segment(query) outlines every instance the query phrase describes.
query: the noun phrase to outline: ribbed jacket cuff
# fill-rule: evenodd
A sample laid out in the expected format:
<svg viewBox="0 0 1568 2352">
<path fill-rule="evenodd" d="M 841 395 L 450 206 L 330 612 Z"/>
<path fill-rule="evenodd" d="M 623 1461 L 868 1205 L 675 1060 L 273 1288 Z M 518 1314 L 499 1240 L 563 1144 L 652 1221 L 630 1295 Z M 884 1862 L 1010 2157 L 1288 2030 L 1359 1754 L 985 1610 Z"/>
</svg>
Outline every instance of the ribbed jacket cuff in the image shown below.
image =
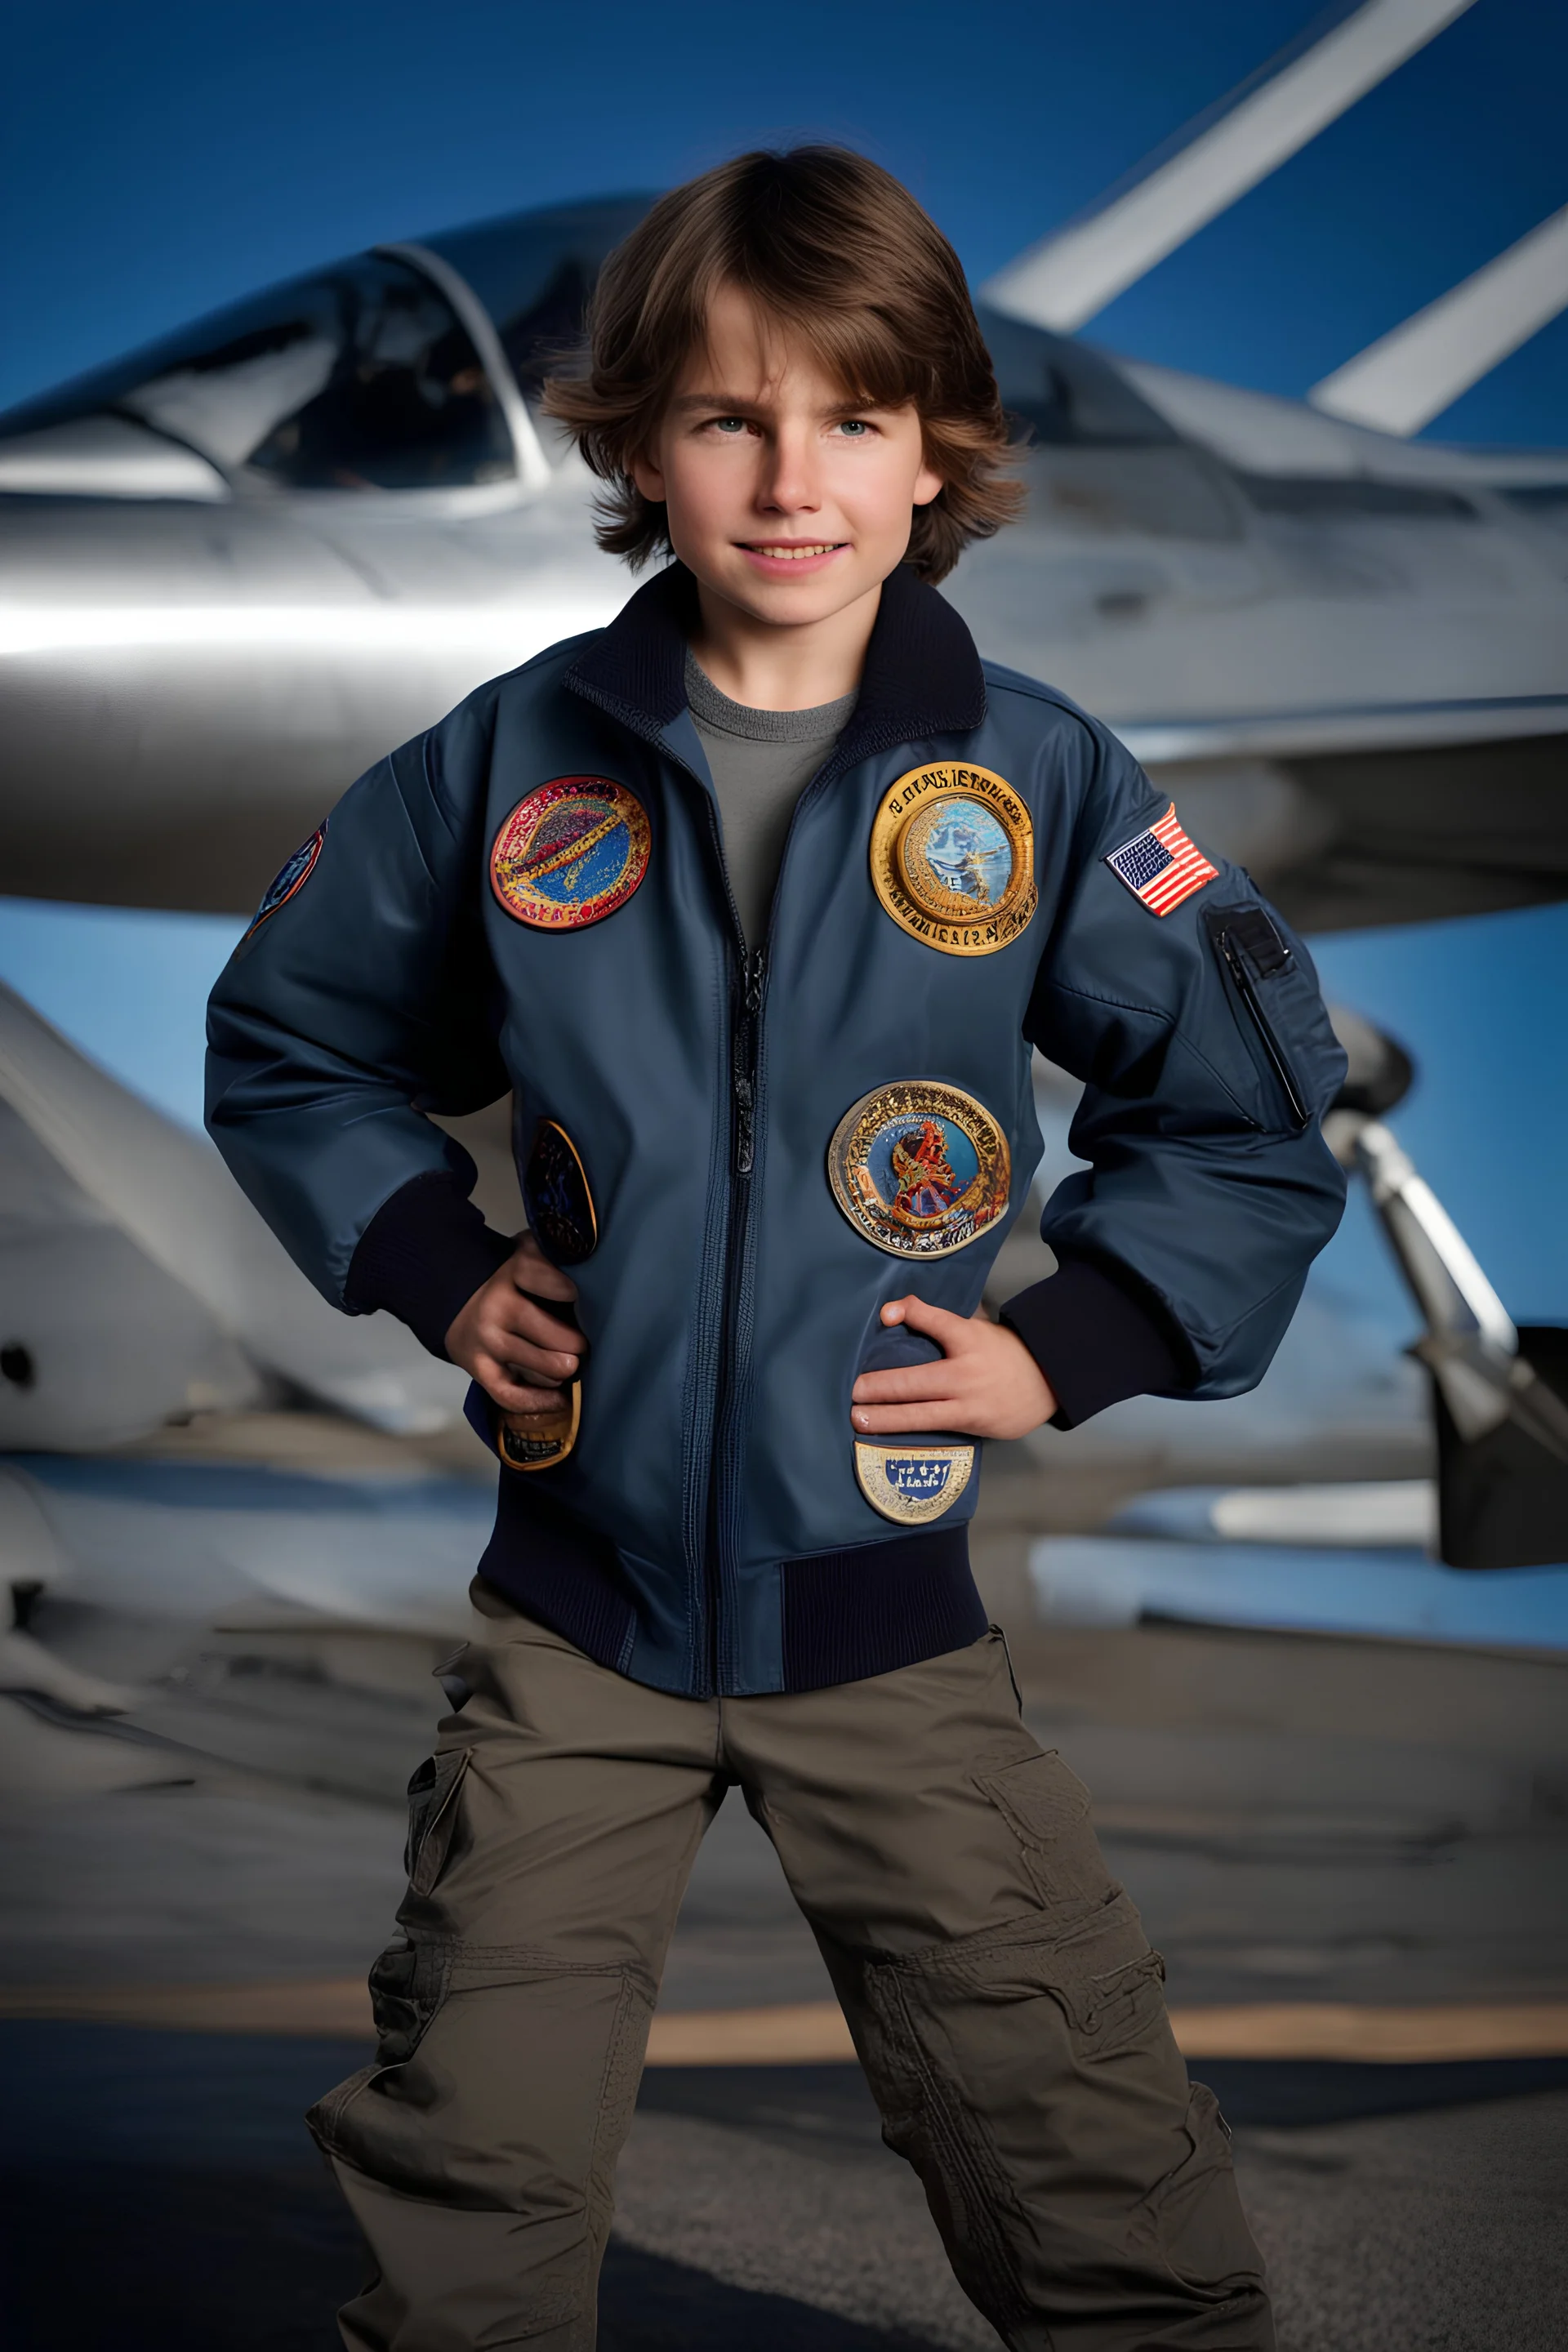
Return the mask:
<svg viewBox="0 0 1568 2352">
<path fill-rule="evenodd" d="M 431 1354 L 447 1361 L 446 1334 L 458 1313 L 513 1252 L 514 1241 L 489 1228 L 458 1176 L 447 1171 L 431 1171 L 410 1180 L 384 1203 L 362 1235 L 352 1260 L 344 1295 L 350 1312 L 365 1313 L 384 1308 L 406 1324 Z"/>
<path fill-rule="evenodd" d="M 1165 1328 L 1119 1284 L 1086 1259 L 1067 1259 L 1055 1275 L 1016 1295 L 999 1309 L 999 1320 L 1014 1330 L 1032 1354 L 1055 1393 L 1059 1408 L 1050 1425 L 1064 1430 L 1073 1429 L 1109 1406 L 1132 1395 L 1176 1390 L 1187 1383 L 1175 1348 Z"/>
</svg>

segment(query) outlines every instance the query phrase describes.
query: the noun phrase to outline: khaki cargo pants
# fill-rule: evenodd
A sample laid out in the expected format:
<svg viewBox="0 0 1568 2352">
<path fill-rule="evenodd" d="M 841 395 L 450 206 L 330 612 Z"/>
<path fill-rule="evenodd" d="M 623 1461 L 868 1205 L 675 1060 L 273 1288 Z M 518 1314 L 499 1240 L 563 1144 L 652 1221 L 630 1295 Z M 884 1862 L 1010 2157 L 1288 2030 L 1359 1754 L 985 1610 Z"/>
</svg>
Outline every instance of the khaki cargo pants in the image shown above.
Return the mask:
<svg viewBox="0 0 1568 2352">
<path fill-rule="evenodd" d="M 373 2280 L 340 2316 L 344 2342 L 360 2352 L 591 2352 L 616 2158 L 630 2123 L 663 1961 L 695 1851 L 729 1783 L 739 1783 L 820 1944 L 893 2147 L 916 2168 L 959 2282 L 1014 2352 L 1152 2352 L 1152 2347 L 1264 2352 L 1274 2344 L 1259 2259 L 1239 2208 L 1224 2126 L 1210 2092 L 1189 2084 L 1163 2011 L 1160 1962 L 1100 1857 L 1081 1783 L 1024 1728 L 1001 1634 L 910 1667 L 817 1693 L 701 1701 L 667 1696 L 604 1669 L 477 1582 L 477 1635 L 448 1666 L 472 1690 L 413 1784 L 408 1889 L 399 1935 L 371 1972 L 380 2040 L 376 2063 L 323 2097 L 310 2119 L 370 2244 Z"/>
</svg>

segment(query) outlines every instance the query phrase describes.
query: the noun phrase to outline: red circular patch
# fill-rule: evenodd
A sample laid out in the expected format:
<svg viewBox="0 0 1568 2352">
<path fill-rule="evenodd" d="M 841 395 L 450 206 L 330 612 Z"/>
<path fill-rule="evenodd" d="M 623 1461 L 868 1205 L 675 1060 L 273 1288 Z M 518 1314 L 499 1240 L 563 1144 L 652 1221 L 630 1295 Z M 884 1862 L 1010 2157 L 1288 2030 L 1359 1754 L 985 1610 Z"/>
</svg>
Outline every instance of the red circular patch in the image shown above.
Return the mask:
<svg viewBox="0 0 1568 2352">
<path fill-rule="evenodd" d="M 624 785 L 597 776 L 569 776 L 552 780 L 527 794 L 513 810 L 497 835 L 490 858 L 490 882 L 500 904 L 517 919 L 535 928 L 567 929 L 586 927 L 616 911 L 636 891 L 647 870 L 650 849 L 650 824 L 643 803 Z"/>
</svg>

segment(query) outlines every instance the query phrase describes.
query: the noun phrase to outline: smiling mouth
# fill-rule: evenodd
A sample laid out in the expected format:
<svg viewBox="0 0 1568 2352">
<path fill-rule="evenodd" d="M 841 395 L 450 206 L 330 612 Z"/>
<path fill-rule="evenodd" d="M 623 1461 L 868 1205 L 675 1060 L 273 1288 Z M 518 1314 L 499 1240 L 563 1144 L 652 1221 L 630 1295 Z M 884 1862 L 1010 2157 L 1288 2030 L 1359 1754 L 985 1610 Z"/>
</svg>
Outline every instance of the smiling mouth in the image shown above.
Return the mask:
<svg viewBox="0 0 1568 2352">
<path fill-rule="evenodd" d="M 834 552 L 848 542 L 774 543 L 743 542 L 748 551 L 771 560 L 803 560 Z"/>
</svg>

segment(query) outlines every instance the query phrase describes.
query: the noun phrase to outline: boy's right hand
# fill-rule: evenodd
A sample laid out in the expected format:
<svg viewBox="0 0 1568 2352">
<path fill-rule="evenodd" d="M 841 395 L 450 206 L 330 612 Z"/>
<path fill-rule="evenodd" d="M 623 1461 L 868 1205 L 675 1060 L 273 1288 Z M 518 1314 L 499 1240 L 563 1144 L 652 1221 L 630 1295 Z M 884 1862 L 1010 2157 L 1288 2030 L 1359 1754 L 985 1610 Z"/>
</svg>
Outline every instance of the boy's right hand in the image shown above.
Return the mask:
<svg viewBox="0 0 1568 2352">
<path fill-rule="evenodd" d="M 546 1258 L 531 1233 L 521 1234 L 510 1258 L 472 1296 L 447 1328 L 445 1346 L 452 1360 L 465 1369 L 497 1406 L 509 1413 L 541 1414 L 559 1410 L 560 1388 L 577 1374 L 587 1343 L 571 1323 L 557 1318 L 537 1301 L 545 1297 L 569 1307 L 577 1296 L 575 1284 Z"/>
</svg>

